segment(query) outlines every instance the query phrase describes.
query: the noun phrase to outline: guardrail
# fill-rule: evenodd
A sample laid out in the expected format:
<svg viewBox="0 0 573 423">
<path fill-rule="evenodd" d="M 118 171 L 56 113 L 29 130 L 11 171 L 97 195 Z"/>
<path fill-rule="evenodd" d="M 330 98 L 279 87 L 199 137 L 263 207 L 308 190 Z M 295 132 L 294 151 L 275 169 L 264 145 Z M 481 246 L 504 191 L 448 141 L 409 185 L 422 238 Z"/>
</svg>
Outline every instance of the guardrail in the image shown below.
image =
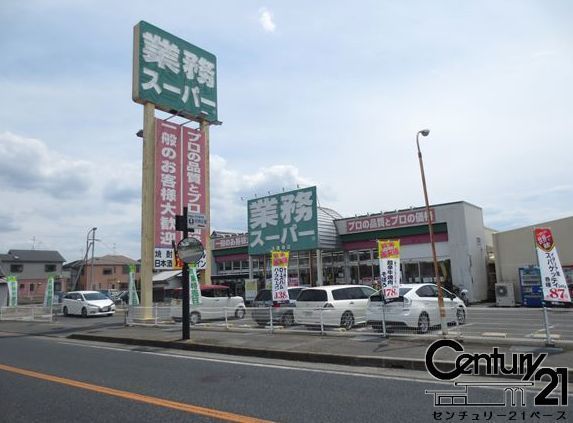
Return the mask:
<svg viewBox="0 0 573 423">
<path fill-rule="evenodd" d="M 215 309 L 191 307 L 190 313 L 191 329 L 211 329 L 266 332 L 271 333 L 309 333 L 340 336 L 354 336 L 359 335 L 385 337 L 435 338 L 443 336 L 439 322 L 430 320 L 427 329 L 398 322 L 366 322 L 366 317 L 353 315 L 349 325 L 342 312 L 326 308 L 304 309 L 307 314 L 292 308 L 256 307 L 243 307 L 239 313 L 236 308 L 224 307 Z M 456 338 L 502 340 L 513 340 L 517 339 L 542 342 L 547 340 L 547 336 L 542 309 L 482 307 L 471 306 L 465 309 L 465 313 L 448 315 L 447 337 Z M 154 306 L 152 307 L 130 306 L 126 312 L 125 321 L 127 325 L 162 326 L 181 326 L 181 306 Z M 573 342 L 573 328 L 569 323 L 573 315 L 573 310 L 549 310 L 550 334 L 550 341 L 566 341 Z"/>
<path fill-rule="evenodd" d="M 0 307 L 0 321 L 4 320 L 7 321 L 52 321 L 54 314 L 54 307 L 45 307 L 42 305 L 23 305 L 25 306 Z"/>
</svg>

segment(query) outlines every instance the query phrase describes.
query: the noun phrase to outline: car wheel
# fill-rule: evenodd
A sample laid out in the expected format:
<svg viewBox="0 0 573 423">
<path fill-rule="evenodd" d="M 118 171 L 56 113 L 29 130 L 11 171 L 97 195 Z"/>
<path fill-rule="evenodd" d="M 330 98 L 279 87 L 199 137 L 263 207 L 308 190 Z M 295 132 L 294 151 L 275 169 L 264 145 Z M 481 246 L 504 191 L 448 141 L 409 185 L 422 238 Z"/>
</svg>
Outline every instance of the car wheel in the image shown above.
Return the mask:
<svg viewBox="0 0 573 423">
<path fill-rule="evenodd" d="M 235 318 L 240 319 L 246 318 L 245 317 L 246 312 L 244 308 L 237 308 L 235 312 Z"/>
<path fill-rule="evenodd" d="M 63 316 L 67 316 L 66 317 L 69 315 L 68 310 L 68 309 L 65 305 L 63 308 Z"/>
<path fill-rule="evenodd" d="M 341 321 L 341 325 L 344 329 L 349 330 L 354 326 L 354 318 L 352 313 L 348 311 L 346 311 L 342 316 Z"/>
<path fill-rule="evenodd" d="M 200 323 L 201 319 L 201 315 L 197 312 L 193 312 L 190 316 L 190 324 L 194 325 Z"/>
<path fill-rule="evenodd" d="M 426 313 L 422 313 L 419 318 L 418 323 L 418 332 L 424 334 L 428 332 L 430 327 L 430 324 L 429 317 Z"/>
<path fill-rule="evenodd" d="M 85 307 L 83 308 L 82 308 L 81 312 L 81 316 L 85 318 L 87 318 L 88 317 L 87 310 Z"/>
<path fill-rule="evenodd" d="M 458 308 L 456 315 L 457 317 L 457 321 L 459 325 L 463 325 L 465 322 L 465 317 L 466 319 L 465 312 L 462 308 Z"/>
<path fill-rule="evenodd" d="M 288 312 L 283 315 L 281 319 L 281 324 L 286 327 L 294 325 L 294 316 L 292 313 Z"/>
</svg>

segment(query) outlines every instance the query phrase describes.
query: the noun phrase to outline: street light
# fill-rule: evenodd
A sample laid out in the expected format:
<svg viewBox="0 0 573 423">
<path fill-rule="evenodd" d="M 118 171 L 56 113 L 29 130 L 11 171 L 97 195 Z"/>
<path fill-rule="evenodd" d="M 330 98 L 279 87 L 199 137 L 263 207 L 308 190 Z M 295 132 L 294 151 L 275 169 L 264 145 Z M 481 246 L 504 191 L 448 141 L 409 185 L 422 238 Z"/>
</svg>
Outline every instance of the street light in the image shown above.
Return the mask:
<svg viewBox="0 0 573 423">
<path fill-rule="evenodd" d="M 419 136 L 420 134 L 425 137 L 429 135 L 430 131 L 429 129 L 423 129 L 418 131 L 416 137 L 417 148 L 421 174 L 425 201 L 426 212 L 428 217 L 428 222 L 433 259 L 435 277 L 438 290 L 438 303 L 440 318 L 440 322 L 442 331 L 442 335 L 446 336 L 448 332 L 445 316 L 445 312 L 442 288 L 438 267 L 432 221 L 432 217 L 430 213 L 429 203 L 425 178 L 422 156 L 419 144 Z"/>
<path fill-rule="evenodd" d="M 92 234 L 91 244 L 92 252 L 89 280 L 86 276 L 86 290 L 93 289 L 93 272 L 94 260 L 95 238 L 95 232 L 97 229 L 95 226 L 88 231 L 86 241 L 86 253 L 85 257 L 87 262 L 89 252 L 90 244 L 90 234 Z M 87 270 L 86 273 L 87 276 Z"/>
</svg>

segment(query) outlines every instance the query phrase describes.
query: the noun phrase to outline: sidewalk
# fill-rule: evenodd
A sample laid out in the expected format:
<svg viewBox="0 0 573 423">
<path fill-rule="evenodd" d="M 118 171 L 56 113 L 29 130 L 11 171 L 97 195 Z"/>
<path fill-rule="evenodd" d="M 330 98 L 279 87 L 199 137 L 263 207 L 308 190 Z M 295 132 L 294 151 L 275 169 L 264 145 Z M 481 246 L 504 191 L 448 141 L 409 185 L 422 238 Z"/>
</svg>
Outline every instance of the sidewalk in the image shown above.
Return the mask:
<svg viewBox="0 0 573 423">
<path fill-rule="evenodd" d="M 181 328 L 133 327 L 108 327 L 71 334 L 68 338 L 94 341 L 225 354 L 300 361 L 359 366 L 399 368 L 426 371 L 425 360 L 426 349 L 434 341 L 426 338 L 422 340 L 399 338 L 384 339 L 380 336 L 362 335 L 340 337 L 315 334 L 295 334 L 291 333 L 273 334 L 252 331 L 244 332 L 192 328 L 190 340 L 181 341 Z M 498 346 L 500 353 L 527 352 L 549 352 L 548 356 L 542 364 L 546 367 L 568 367 L 573 361 L 573 351 L 569 349 L 554 348 L 544 349 L 540 343 L 538 347 L 531 345 L 497 345 L 486 340 L 479 343 L 465 340 L 463 344 L 465 353 L 471 354 L 493 352 L 493 347 Z M 455 352 L 448 348 L 440 350 L 436 357 L 444 371 L 454 369 Z M 568 373 L 573 381 L 573 368 Z"/>
</svg>

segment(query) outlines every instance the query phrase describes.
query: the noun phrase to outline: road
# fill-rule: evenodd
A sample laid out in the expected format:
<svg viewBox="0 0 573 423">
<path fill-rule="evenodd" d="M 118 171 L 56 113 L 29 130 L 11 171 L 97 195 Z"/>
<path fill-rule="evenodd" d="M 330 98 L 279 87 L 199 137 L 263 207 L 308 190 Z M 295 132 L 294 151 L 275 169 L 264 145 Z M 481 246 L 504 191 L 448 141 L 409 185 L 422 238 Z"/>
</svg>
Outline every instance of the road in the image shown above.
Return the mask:
<svg viewBox="0 0 573 423">
<path fill-rule="evenodd" d="M 179 351 L 71 341 L 61 337 L 49 337 L 0 332 L 0 422 L 75 422 L 79 421 L 102 422 L 240 421 L 249 422 L 254 418 L 285 422 L 362 422 L 401 421 L 422 422 L 435 421 L 433 411 L 441 412 L 444 420 L 449 413 L 479 414 L 484 421 L 493 408 L 467 407 L 462 409 L 449 407 L 434 408 L 432 398 L 425 390 L 452 390 L 452 383 L 437 383 L 423 372 L 372 368 L 361 368 L 213 355 Z M 573 409 L 564 407 L 540 409 L 532 407 L 534 393 L 530 392 L 527 396 L 528 407 L 515 409 L 502 407 L 495 410 L 493 421 L 507 421 L 512 411 L 552 415 L 535 421 L 543 422 L 556 421 L 559 411 L 573 417 Z M 502 390 L 473 388 L 472 402 L 498 402 L 504 398 Z"/>
</svg>

